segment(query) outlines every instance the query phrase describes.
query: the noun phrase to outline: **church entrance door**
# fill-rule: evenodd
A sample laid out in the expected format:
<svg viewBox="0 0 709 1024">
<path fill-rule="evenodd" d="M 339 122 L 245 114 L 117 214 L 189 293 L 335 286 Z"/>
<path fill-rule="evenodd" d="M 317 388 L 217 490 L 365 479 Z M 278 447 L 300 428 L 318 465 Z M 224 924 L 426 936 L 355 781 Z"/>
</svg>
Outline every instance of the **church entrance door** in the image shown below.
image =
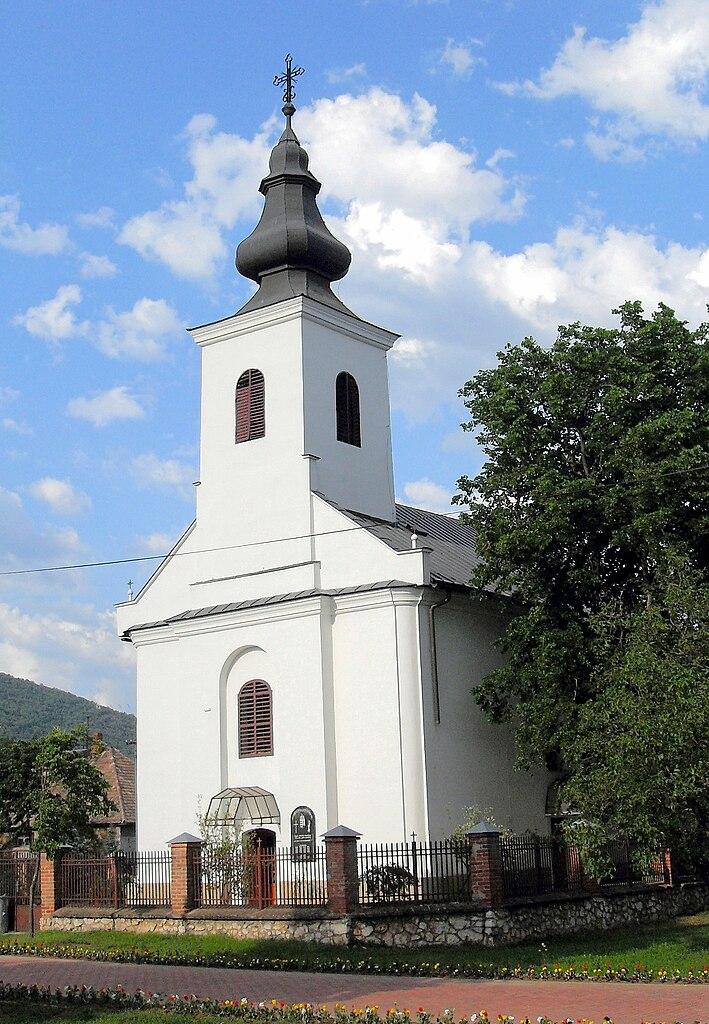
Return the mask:
<svg viewBox="0 0 709 1024">
<path fill-rule="evenodd" d="M 259 909 L 275 905 L 276 901 L 276 835 L 271 829 L 257 828 L 246 833 L 247 846 L 247 862 L 250 875 L 250 905 Z"/>
</svg>

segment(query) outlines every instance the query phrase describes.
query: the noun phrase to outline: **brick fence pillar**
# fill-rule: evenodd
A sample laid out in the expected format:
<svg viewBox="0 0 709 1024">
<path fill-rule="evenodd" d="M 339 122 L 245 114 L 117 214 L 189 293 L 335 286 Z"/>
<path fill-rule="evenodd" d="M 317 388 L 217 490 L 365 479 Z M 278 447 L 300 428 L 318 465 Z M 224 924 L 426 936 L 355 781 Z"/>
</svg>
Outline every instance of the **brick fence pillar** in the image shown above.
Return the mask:
<svg viewBox="0 0 709 1024">
<path fill-rule="evenodd" d="M 51 859 L 42 851 L 40 857 L 40 873 L 39 877 L 41 897 L 40 910 L 40 917 L 50 916 L 62 906 L 61 877 L 60 871 L 61 859 L 61 853 L 55 859 Z"/>
<path fill-rule="evenodd" d="M 478 901 L 486 908 L 491 909 L 502 905 L 503 899 L 502 853 L 499 830 L 483 820 L 468 833 L 470 853 L 469 872 L 469 882 L 471 899 Z"/>
<path fill-rule="evenodd" d="M 201 871 L 199 865 L 199 860 L 202 844 L 201 839 L 184 832 L 169 843 L 171 851 L 171 910 L 177 916 L 183 916 L 190 910 L 198 906 L 200 902 L 200 887 Z"/>
<path fill-rule="evenodd" d="M 359 888 L 357 854 L 357 844 L 360 834 L 344 826 L 337 826 L 323 835 L 326 848 L 326 858 L 328 897 L 328 907 L 334 913 L 342 915 L 352 913 L 359 904 Z"/>
<path fill-rule="evenodd" d="M 672 886 L 673 884 L 671 854 L 670 849 L 664 849 L 661 854 L 661 863 L 663 874 L 663 879 L 665 885 Z"/>
</svg>

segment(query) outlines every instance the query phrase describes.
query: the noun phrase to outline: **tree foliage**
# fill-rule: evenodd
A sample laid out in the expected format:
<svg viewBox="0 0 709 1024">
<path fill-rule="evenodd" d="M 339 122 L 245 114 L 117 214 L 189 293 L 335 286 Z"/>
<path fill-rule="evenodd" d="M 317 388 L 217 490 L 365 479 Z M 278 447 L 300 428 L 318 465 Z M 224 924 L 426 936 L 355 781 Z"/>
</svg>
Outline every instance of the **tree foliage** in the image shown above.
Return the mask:
<svg viewBox="0 0 709 1024">
<path fill-rule="evenodd" d="M 30 837 L 32 847 L 54 857 L 61 846 L 95 845 L 96 835 L 91 820 L 106 815 L 115 809 L 107 795 L 108 783 L 89 755 L 100 752 L 98 748 L 87 751 L 88 737 L 86 728 L 79 727 L 69 731 L 54 729 L 43 738 L 30 740 L 0 740 L 0 836 L 4 836 L 6 845 L 12 845 L 21 837 Z"/>
<path fill-rule="evenodd" d="M 562 771 L 567 795 L 583 815 L 586 850 L 597 853 L 605 839 L 628 833 L 646 852 L 659 841 L 678 841 L 681 832 L 706 837 L 709 707 L 706 666 L 706 538 L 709 453 L 707 324 L 693 332 L 663 304 L 647 319 L 639 302 L 628 302 L 616 311 L 621 323 L 615 330 L 573 324 L 560 328 L 556 343 L 546 349 L 530 338 L 499 353 L 497 366 L 479 373 L 460 392 L 471 417 L 463 429 L 476 432 L 487 459 L 476 478 L 462 477 L 457 501 L 468 506 L 484 561 L 473 582 L 512 595 L 518 607 L 501 642 L 507 661 L 484 680 L 474 695 L 493 721 L 515 721 L 520 763 L 528 767 L 543 762 Z"/>
</svg>

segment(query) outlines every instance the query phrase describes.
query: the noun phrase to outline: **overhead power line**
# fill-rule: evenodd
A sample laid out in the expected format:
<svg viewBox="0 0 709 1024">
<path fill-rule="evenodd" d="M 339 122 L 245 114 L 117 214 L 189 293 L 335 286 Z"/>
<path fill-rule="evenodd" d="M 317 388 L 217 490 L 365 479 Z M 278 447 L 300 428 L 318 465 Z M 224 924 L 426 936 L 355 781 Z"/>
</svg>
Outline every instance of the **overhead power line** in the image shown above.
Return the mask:
<svg viewBox="0 0 709 1024">
<path fill-rule="evenodd" d="M 6 577 L 121 565 L 150 561 L 164 560 L 171 552 L 162 554 L 146 555 L 86 562 L 8 570 L 0 570 L 0 577 Z M 298 540 L 306 540 L 350 532 L 358 532 L 369 528 L 364 526 L 354 526 L 340 529 L 244 543 L 180 552 L 174 552 L 172 557 L 236 550 Z M 639 486 L 660 478 L 709 470 L 709 464 L 656 474 L 637 480 L 603 484 L 607 486 Z M 466 508 L 461 510 L 434 514 L 445 517 L 459 517 L 467 512 Z M 415 527 L 406 525 L 405 527 L 415 533 Z"/>
</svg>

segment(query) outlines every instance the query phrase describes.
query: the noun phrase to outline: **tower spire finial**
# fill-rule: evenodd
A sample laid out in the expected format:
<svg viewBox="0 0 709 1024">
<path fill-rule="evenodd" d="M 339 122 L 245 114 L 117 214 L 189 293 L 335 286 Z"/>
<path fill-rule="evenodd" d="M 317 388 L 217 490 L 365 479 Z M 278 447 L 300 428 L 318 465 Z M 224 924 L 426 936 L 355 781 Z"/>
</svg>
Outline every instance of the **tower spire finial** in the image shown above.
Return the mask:
<svg viewBox="0 0 709 1024">
<path fill-rule="evenodd" d="M 292 102 L 295 95 L 295 90 L 293 82 L 294 78 L 302 75 L 305 71 L 304 67 L 298 66 L 293 69 L 292 64 L 293 60 L 292 56 L 289 52 L 284 58 L 285 68 L 285 72 L 274 77 L 273 84 L 279 87 L 284 86 L 283 95 L 284 104 L 282 111 L 287 120 L 287 126 L 290 127 L 291 118 L 296 109 Z"/>
</svg>

